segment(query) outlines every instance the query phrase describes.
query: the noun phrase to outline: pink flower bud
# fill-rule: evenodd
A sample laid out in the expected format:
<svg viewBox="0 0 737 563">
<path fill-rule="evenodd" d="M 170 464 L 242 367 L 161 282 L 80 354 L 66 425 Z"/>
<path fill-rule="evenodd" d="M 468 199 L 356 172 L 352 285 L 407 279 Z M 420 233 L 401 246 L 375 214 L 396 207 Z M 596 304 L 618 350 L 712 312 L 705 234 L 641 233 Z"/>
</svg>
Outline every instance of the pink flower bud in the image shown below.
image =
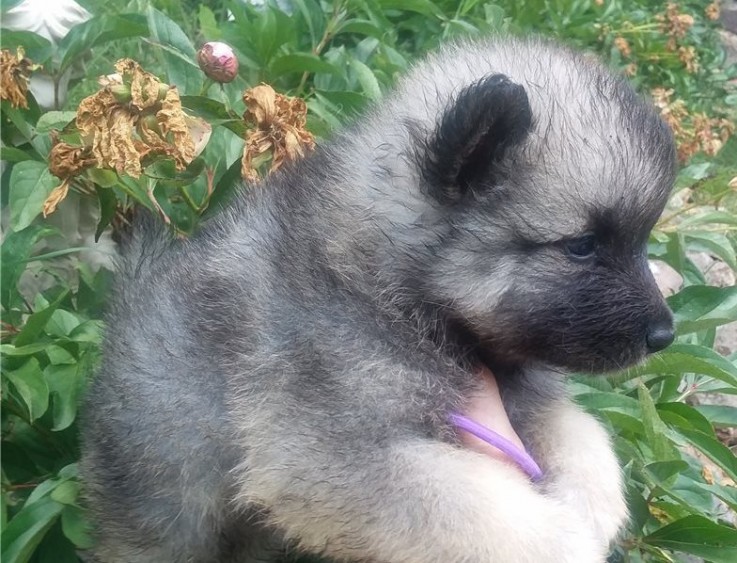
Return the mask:
<svg viewBox="0 0 737 563">
<path fill-rule="evenodd" d="M 224 43 L 220 42 L 208 42 L 201 47 L 197 54 L 197 60 L 200 67 L 207 77 L 221 83 L 227 83 L 233 81 L 238 72 L 239 63 L 231 47 Z"/>
</svg>

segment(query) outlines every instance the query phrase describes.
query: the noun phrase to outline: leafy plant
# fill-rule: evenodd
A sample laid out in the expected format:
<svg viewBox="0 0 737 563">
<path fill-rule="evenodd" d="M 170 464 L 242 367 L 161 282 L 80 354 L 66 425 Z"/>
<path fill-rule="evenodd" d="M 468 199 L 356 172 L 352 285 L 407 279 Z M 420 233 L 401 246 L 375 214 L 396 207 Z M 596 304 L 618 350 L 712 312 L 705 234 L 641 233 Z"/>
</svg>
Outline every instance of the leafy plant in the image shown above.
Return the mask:
<svg viewBox="0 0 737 563">
<path fill-rule="evenodd" d="M 726 67 L 713 20 L 715 5 L 696 0 L 667 5 L 640 0 L 499 0 L 493 3 L 480 0 L 292 0 L 253 5 L 237 1 L 134 0 L 127 3 L 85 0 L 91 19 L 72 28 L 56 45 L 32 32 L 3 31 L 0 46 L 17 59 L 17 46 L 51 78 L 56 106 L 43 110 L 29 93 L 26 107 L 3 98 L 1 106 L 3 238 L 0 293 L 2 372 L 2 558 L 11 562 L 74 561 L 91 542 L 76 478 L 78 400 L 98 362 L 110 259 L 89 241 L 105 240 L 127 222 L 133 205 L 153 209 L 183 237 L 194 231 L 202 218 L 216 212 L 241 182 L 242 153 L 253 123 L 245 121 L 243 91 L 264 82 L 280 92 L 305 99 L 308 129 L 321 138 L 379 97 L 420 54 L 453 37 L 510 31 L 543 33 L 599 53 L 629 75 L 645 94 L 654 90 L 659 106 L 678 136 L 684 162 L 671 204 L 653 234 L 649 252 L 682 275 L 682 290 L 669 298 L 678 328 L 678 342 L 645 364 L 608 379 L 575 378 L 572 384 L 578 400 L 610 426 L 625 471 L 632 521 L 627 533 L 615 547 L 610 561 L 685 561 L 683 553 L 718 563 L 736 560 L 737 460 L 714 430 L 737 426 L 737 407 L 700 405 L 692 400 L 704 393 L 737 394 L 737 354 L 725 357 L 713 351 L 717 327 L 737 320 L 737 287 L 710 287 L 694 260 L 694 252 L 705 252 L 737 271 L 737 140 L 731 136 L 736 115 L 735 69 Z M 96 77 L 113 73 L 113 61 L 130 57 L 164 85 L 176 85 L 184 115 L 212 129 L 203 151 L 185 162 L 161 145 L 137 156 L 140 172 L 122 166 L 97 167 L 90 155 L 93 147 L 77 121 L 81 106 L 100 90 Z M 207 40 L 231 44 L 241 64 L 238 76 L 228 84 L 212 83 L 197 66 L 196 49 Z M 146 110 L 156 123 L 161 144 L 173 139 L 158 117 L 163 97 Z M 143 140 L 142 124 L 135 121 L 131 135 Z M 70 72 L 73 76 L 65 103 L 62 89 Z M 267 167 L 273 161 L 259 156 L 255 166 Z M 16 76 L 35 71 L 26 63 Z M 132 74 L 117 86 L 130 87 Z M 3 11 L 18 3 L 2 1 Z"/>
</svg>

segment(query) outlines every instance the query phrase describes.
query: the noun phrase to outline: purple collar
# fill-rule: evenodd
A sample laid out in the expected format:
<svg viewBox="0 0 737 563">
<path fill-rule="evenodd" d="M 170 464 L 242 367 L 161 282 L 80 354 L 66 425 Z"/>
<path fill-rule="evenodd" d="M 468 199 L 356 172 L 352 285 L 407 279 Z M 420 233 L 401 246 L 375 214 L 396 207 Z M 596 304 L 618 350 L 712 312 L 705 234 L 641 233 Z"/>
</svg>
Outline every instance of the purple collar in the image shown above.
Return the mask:
<svg viewBox="0 0 737 563">
<path fill-rule="evenodd" d="M 543 475 L 542 470 L 528 453 L 523 449 L 521 449 L 509 440 L 496 432 L 480 424 L 465 416 L 455 413 L 450 413 L 448 419 L 455 427 L 466 431 L 496 448 L 505 454 L 511 459 L 534 481 L 541 479 Z"/>
</svg>

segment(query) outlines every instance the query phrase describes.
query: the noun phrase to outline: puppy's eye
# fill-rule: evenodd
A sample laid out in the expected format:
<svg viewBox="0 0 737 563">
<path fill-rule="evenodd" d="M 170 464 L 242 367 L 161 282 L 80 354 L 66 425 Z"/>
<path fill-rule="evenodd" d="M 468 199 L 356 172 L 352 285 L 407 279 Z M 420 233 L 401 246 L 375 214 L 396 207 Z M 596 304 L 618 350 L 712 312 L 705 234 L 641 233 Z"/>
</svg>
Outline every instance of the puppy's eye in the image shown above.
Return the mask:
<svg viewBox="0 0 737 563">
<path fill-rule="evenodd" d="M 588 234 L 578 238 L 569 240 L 565 242 L 565 250 L 570 257 L 577 260 L 583 260 L 591 258 L 595 254 L 596 248 L 596 237 L 592 234 Z"/>
</svg>

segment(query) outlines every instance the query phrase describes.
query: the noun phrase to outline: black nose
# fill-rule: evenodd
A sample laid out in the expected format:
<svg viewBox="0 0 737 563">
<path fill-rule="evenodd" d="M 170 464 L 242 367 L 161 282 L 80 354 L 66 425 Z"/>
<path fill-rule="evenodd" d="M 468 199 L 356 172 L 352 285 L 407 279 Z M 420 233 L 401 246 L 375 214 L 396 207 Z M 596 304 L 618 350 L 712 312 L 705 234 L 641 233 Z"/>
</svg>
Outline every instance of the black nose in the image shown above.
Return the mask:
<svg viewBox="0 0 737 563">
<path fill-rule="evenodd" d="M 649 326 L 646 337 L 646 341 L 647 347 L 650 352 L 656 352 L 664 349 L 672 343 L 675 337 L 673 327 L 669 324 L 654 324 Z"/>
</svg>

